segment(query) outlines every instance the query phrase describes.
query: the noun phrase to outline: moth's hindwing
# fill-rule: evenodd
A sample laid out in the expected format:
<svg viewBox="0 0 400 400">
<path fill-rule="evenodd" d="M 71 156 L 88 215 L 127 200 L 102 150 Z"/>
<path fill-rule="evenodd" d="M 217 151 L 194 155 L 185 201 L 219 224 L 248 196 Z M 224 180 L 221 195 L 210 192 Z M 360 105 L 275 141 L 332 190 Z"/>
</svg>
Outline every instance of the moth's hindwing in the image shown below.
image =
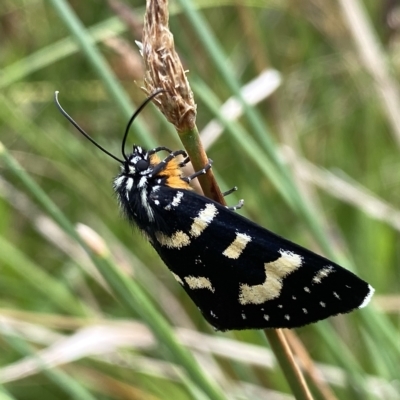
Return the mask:
<svg viewBox="0 0 400 400">
<path fill-rule="evenodd" d="M 297 327 L 362 307 L 368 302 L 373 290 L 366 282 L 334 263 L 270 232 L 215 202 L 188 190 L 179 190 L 163 186 L 149 197 L 158 204 L 154 209 L 156 220 L 164 221 L 157 230 L 150 227 L 146 230 L 157 252 L 209 322 L 220 331 L 233 329 Z"/>
</svg>

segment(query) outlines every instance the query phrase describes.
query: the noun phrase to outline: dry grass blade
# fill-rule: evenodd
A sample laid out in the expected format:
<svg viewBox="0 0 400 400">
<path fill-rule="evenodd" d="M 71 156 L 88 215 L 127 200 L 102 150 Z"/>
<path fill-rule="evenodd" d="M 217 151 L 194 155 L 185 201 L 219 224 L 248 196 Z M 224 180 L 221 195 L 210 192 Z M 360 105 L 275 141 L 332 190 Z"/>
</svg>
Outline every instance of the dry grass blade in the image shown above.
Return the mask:
<svg viewBox="0 0 400 400">
<path fill-rule="evenodd" d="M 193 94 L 186 77 L 185 72 L 178 55 L 175 50 L 173 36 L 168 27 L 168 2 L 164 0 L 155 1 L 147 0 L 146 11 L 141 50 L 146 67 L 145 85 L 144 90 L 149 94 L 158 89 L 164 89 L 166 93 L 157 97 L 155 103 L 168 120 L 174 125 L 179 132 L 190 130 L 195 127 L 196 115 L 196 104 L 194 103 Z"/>
<path fill-rule="evenodd" d="M 282 79 L 279 71 L 270 68 L 264 70 L 255 78 L 242 87 L 242 95 L 246 102 L 251 105 L 257 104 L 264 100 L 275 92 L 281 84 Z M 222 134 L 225 128 L 218 120 L 214 119 L 207 124 L 201 132 L 201 137 L 204 148 L 209 149 Z M 243 107 L 236 97 L 230 97 L 223 105 L 219 111 L 229 120 L 238 120 L 243 114 Z"/>
<path fill-rule="evenodd" d="M 342 177 L 327 170 L 321 168 L 298 156 L 292 148 L 286 146 L 281 148 L 284 157 L 292 166 L 301 180 L 311 183 L 317 187 L 322 189 L 333 197 L 352 205 L 362 211 L 371 218 L 384 222 L 396 230 L 400 232 L 400 211 L 389 203 L 372 193 L 366 188 L 357 182 L 346 177 L 342 171 Z"/>
<path fill-rule="evenodd" d="M 391 126 L 393 134 L 399 146 L 400 144 L 400 117 L 398 111 L 400 107 L 400 97 L 397 82 L 393 79 L 385 62 L 386 57 L 363 6 L 358 0 L 340 0 L 339 4 L 342 10 L 344 19 L 346 22 L 349 30 L 353 37 L 360 60 L 366 69 L 372 76 L 376 92 L 381 101 L 382 107 Z"/>
<path fill-rule="evenodd" d="M 327 383 L 323 378 L 321 371 L 317 368 L 314 362 L 311 358 L 305 346 L 293 330 L 285 330 L 286 336 L 287 341 L 293 352 L 299 361 L 302 367 L 303 371 L 307 374 L 314 384 L 318 389 L 324 400 L 338 400 L 333 391 Z"/>
</svg>

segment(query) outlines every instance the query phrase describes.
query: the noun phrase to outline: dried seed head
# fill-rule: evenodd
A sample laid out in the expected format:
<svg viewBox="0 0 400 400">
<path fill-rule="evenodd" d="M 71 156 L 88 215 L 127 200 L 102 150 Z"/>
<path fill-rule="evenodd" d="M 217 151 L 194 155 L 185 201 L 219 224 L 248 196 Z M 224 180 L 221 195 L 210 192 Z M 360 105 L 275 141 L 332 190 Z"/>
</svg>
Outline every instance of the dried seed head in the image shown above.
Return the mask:
<svg viewBox="0 0 400 400">
<path fill-rule="evenodd" d="M 193 95 L 188 82 L 182 65 L 174 47 L 173 34 L 169 31 L 168 22 L 168 0 L 147 0 L 142 42 L 140 46 L 141 52 L 144 59 L 146 70 L 144 83 L 145 85 L 144 90 L 148 95 L 158 89 L 164 89 L 166 93 L 159 95 L 154 101 L 157 106 L 170 122 L 175 125 L 176 129 L 181 132 L 195 128 L 196 110 L 196 105 L 193 99 Z"/>
</svg>

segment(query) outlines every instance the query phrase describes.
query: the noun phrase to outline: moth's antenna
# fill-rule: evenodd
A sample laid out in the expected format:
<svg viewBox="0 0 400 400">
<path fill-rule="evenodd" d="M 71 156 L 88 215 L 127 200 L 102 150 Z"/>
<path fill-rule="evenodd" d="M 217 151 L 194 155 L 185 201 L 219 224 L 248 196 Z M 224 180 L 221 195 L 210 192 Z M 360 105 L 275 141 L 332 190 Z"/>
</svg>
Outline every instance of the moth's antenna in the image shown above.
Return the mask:
<svg viewBox="0 0 400 400">
<path fill-rule="evenodd" d="M 147 104 L 152 100 L 159 94 L 167 91 L 163 89 L 158 89 L 149 96 L 139 107 L 132 116 L 128 122 L 124 135 L 122 143 L 122 154 L 125 160 L 127 160 L 127 157 L 125 153 L 125 146 L 130 127 L 135 119 Z"/>
<path fill-rule="evenodd" d="M 105 149 L 100 145 L 85 132 L 72 118 L 63 108 L 59 102 L 58 97 L 58 95 L 59 91 L 55 91 L 55 102 L 60 111 L 68 120 L 71 124 L 75 126 L 75 128 L 99 149 L 117 161 L 123 164 L 125 162 L 124 161 L 115 156 Z M 124 157 L 126 159 L 125 154 Z"/>
</svg>

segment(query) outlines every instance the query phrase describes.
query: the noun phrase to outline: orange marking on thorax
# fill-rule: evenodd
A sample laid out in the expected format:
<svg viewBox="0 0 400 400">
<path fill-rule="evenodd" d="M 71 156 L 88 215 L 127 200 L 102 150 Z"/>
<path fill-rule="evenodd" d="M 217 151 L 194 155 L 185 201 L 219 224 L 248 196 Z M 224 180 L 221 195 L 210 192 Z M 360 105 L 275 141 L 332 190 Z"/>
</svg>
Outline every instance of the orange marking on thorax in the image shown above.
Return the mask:
<svg viewBox="0 0 400 400">
<path fill-rule="evenodd" d="M 162 177 L 167 177 L 166 182 L 167 186 L 177 189 L 181 189 L 192 190 L 189 184 L 181 179 L 182 172 L 178 164 L 178 161 L 174 158 L 168 162 L 164 170 L 158 174 Z M 150 160 L 152 165 L 157 165 L 160 161 L 159 157 L 154 154 L 150 156 Z"/>
</svg>

